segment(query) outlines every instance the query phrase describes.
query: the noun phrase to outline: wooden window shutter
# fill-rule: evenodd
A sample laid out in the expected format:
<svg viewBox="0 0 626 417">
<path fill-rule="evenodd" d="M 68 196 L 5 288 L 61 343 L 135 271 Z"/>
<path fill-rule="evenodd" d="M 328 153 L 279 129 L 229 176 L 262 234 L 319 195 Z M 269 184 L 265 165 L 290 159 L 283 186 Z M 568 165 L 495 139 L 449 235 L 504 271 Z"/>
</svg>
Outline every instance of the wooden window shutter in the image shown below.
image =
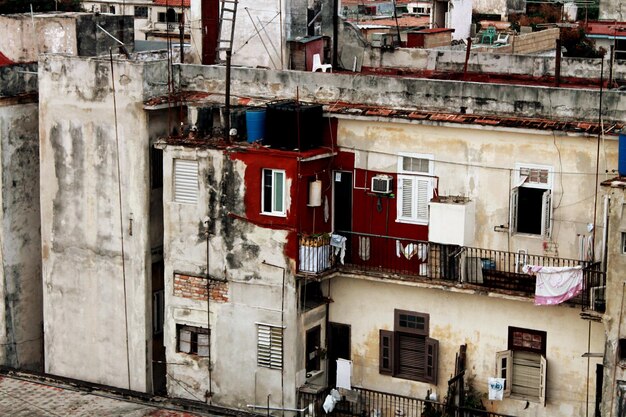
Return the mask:
<svg viewBox="0 0 626 417">
<path fill-rule="evenodd" d="M 397 335 L 396 346 L 395 369 L 398 376 L 409 379 L 420 380 L 424 379 L 426 363 L 426 347 L 425 342 L 426 338 L 422 336 L 418 336 L 406 333 L 398 332 Z"/>
<path fill-rule="evenodd" d="M 431 199 L 431 180 L 427 178 L 416 178 L 415 181 L 417 190 L 416 207 L 416 213 L 415 220 L 422 222 L 427 223 L 429 219 L 429 203 Z"/>
<path fill-rule="evenodd" d="M 519 195 L 519 188 L 515 187 L 517 188 L 512 189 L 510 199 L 510 213 L 509 230 L 509 234 L 517 233 L 517 218 Z"/>
<path fill-rule="evenodd" d="M 542 211 L 541 232 L 544 237 L 549 237 L 551 232 L 551 220 L 552 210 L 551 191 L 546 189 L 542 196 Z"/>
<path fill-rule="evenodd" d="M 382 374 L 393 375 L 393 358 L 394 348 L 393 344 L 394 332 L 387 330 L 380 330 L 379 343 L 379 373 Z"/>
<path fill-rule="evenodd" d="M 510 396 L 511 392 L 511 388 L 513 376 L 513 356 L 511 350 L 496 352 L 496 373 L 498 377 L 505 379 L 504 394 L 506 396 Z"/>
<path fill-rule="evenodd" d="M 398 176 L 398 213 L 398 218 L 408 220 L 415 218 L 414 211 L 414 181 L 413 177 L 407 176 Z"/>
<path fill-rule="evenodd" d="M 541 404 L 545 407 L 546 405 L 546 388 L 547 366 L 547 360 L 542 354 L 540 364 L 540 395 L 539 399 Z"/>
<path fill-rule="evenodd" d="M 438 341 L 434 339 L 430 338 L 426 338 L 425 361 L 425 380 L 433 384 L 437 384 L 438 355 Z"/>
<path fill-rule="evenodd" d="M 207 357 L 209 356 L 209 333 L 205 334 L 199 333 L 197 336 L 197 352 L 198 356 L 202 356 Z"/>
</svg>

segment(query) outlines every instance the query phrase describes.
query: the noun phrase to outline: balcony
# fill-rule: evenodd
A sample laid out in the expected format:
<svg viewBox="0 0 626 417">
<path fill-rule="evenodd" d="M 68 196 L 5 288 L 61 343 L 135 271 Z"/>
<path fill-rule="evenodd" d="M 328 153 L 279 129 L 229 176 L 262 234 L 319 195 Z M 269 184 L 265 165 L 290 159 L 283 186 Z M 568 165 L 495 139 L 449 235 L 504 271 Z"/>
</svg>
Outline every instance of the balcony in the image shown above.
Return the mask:
<svg viewBox="0 0 626 417">
<path fill-rule="evenodd" d="M 534 297 L 536 280 L 534 276 L 523 273 L 522 269 L 524 265 L 537 265 L 555 267 L 570 267 L 583 265 L 584 287 L 583 293 L 568 302 L 581 306 L 584 311 L 604 312 L 604 290 L 606 283 L 606 276 L 600 264 L 570 259 L 453 245 L 448 245 L 409 239 L 360 233 L 340 233 L 345 239 L 345 250 L 342 263 L 342 250 L 341 245 L 334 246 L 330 235 L 302 236 L 300 242 L 299 274 L 308 277 L 320 277 L 335 271 L 373 275 L 384 278 L 431 282 L 435 284 L 461 286 L 465 288 L 497 292 L 516 296 Z"/>
<path fill-rule="evenodd" d="M 456 405 L 444 403 L 372 390 L 353 386 L 351 391 L 345 392 L 341 400 L 337 402 L 333 411 L 327 414 L 322 407 L 325 397 L 330 393 L 330 387 L 318 393 L 309 393 L 300 391 L 298 397 L 298 406 L 302 409 L 313 408 L 315 416 L 327 415 L 337 417 L 425 417 L 432 416 L 449 417 L 456 416 L 479 417 L 512 417 L 508 415 Z"/>
</svg>

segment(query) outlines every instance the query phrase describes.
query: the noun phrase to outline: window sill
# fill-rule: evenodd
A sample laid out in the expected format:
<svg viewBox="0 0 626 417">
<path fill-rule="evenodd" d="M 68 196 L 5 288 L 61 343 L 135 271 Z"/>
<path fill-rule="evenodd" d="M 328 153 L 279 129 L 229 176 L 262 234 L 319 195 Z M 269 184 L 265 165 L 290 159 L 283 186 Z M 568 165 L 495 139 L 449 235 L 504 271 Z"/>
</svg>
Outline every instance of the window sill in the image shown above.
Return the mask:
<svg viewBox="0 0 626 417">
<path fill-rule="evenodd" d="M 543 239 L 547 239 L 549 238 L 545 236 L 540 234 L 522 233 L 515 232 L 511 234 L 514 237 L 526 238 Z"/>
<path fill-rule="evenodd" d="M 520 394 L 511 393 L 508 398 L 515 400 L 524 401 L 535 403 L 541 403 L 540 399 L 537 397 L 531 397 Z"/>
<path fill-rule="evenodd" d="M 406 220 L 408 219 L 396 219 L 396 223 L 411 224 L 415 225 L 419 225 L 428 226 L 428 221 Z"/>
<path fill-rule="evenodd" d="M 275 217 L 286 218 L 286 213 L 275 213 L 261 212 L 260 215 Z"/>
</svg>

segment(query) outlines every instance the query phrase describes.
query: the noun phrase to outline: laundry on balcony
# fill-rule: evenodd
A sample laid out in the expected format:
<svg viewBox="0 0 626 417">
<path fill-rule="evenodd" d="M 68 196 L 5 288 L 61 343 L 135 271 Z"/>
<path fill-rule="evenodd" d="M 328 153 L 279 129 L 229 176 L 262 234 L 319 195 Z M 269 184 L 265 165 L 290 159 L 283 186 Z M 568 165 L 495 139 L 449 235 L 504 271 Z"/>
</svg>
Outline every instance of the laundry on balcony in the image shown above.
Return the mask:
<svg viewBox="0 0 626 417">
<path fill-rule="evenodd" d="M 341 264 L 344 264 L 344 261 L 346 249 L 346 237 L 336 234 L 332 234 L 331 237 L 330 244 L 333 248 L 334 255 L 339 254 Z"/>
<path fill-rule="evenodd" d="M 427 258 L 428 250 L 428 245 L 421 243 L 409 243 L 404 246 L 400 240 L 396 240 L 396 256 L 400 258 L 402 254 L 409 261 L 413 256 L 418 255 L 418 259 L 423 262 L 425 262 Z"/>
<path fill-rule="evenodd" d="M 370 259 L 370 255 L 371 243 L 370 238 L 366 236 L 360 236 L 358 237 L 359 247 L 358 251 L 360 259 L 364 261 L 368 261 Z"/>
<path fill-rule="evenodd" d="M 581 293 L 583 288 L 583 270 L 582 266 L 565 267 L 549 267 L 530 265 L 525 265 L 522 272 L 536 276 L 535 305 L 555 305 L 571 299 L 575 297 Z"/>
<path fill-rule="evenodd" d="M 302 236 L 300 237 L 299 248 L 299 270 L 303 272 L 318 273 L 326 270 L 331 267 L 331 253 L 330 238 L 328 234 L 320 234 L 322 235 Z"/>
</svg>

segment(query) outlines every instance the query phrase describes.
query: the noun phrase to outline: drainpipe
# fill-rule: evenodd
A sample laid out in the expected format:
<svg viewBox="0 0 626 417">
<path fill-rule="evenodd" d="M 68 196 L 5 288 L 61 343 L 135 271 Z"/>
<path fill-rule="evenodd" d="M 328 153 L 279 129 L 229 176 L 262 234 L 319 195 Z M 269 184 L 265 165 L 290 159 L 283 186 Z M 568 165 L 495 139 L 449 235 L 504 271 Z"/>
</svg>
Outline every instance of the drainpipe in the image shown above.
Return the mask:
<svg viewBox="0 0 626 417">
<path fill-rule="evenodd" d="M 183 1 L 185 0 L 181 0 L 181 17 L 179 23 L 179 31 L 180 53 L 180 63 L 184 63 L 184 20 L 185 22 L 184 15 L 184 6 Z"/>
<path fill-rule="evenodd" d="M 209 270 L 210 261 L 209 252 L 210 242 L 209 223 L 210 219 L 205 221 L 206 229 L 205 235 L 206 237 L 206 263 L 207 295 L 207 319 L 208 341 L 208 357 L 209 365 L 208 369 L 209 377 L 209 391 L 207 394 L 207 400 L 209 404 L 211 404 L 212 396 L 212 368 L 211 345 L 212 341 L 210 315 L 210 310 L 211 282 Z"/>
<path fill-rule="evenodd" d="M 285 302 L 284 298 L 285 288 L 285 281 L 286 269 L 278 265 L 271 264 L 264 260 L 263 259 L 262 264 L 280 269 L 282 270 L 282 278 L 281 301 L 281 327 L 284 331 L 285 327 L 284 322 L 284 306 Z M 283 410 L 285 410 L 284 401 L 284 348 L 284 333 L 283 336 L 282 353 L 283 361 L 283 365 L 281 368 L 281 405 Z M 269 399 L 270 395 L 268 393 L 268 416 L 269 414 Z"/>
</svg>

